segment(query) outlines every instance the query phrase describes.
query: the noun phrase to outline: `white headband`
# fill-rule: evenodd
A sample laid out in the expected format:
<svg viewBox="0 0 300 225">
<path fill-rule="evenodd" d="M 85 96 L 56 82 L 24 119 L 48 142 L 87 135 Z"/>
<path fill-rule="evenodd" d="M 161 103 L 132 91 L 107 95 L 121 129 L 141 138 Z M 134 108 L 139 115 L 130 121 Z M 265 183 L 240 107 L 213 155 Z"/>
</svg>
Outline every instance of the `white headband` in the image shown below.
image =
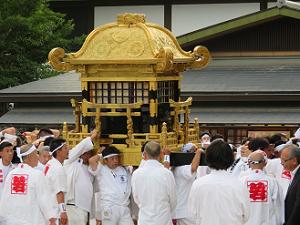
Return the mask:
<svg viewBox="0 0 300 225">
<path fill-rule="evenodd" d="M 64 141 L 61 145 L 56 148 L 51 152 L 50 153 L 51 157 L 52 156 L 54 152 L 55 152 L 61 148 L 67 143 L 65 142 Z"/>
<path fill-rule="evenodd" d="M 120 154 L 110 154 L 102 158 L 105 159 L 115 156 L 118 156 Z"/>
<path fill-rule="evenodd" d="M 30 154 L 36 150 L 36 147 L 33 145 L 29 150 L 23 153 L 21 153 L 21 149 L 20 147 L 16 148 L 17 154 L 17 155 L 22 163 L 23 161 L 22 157 L 26 156 Z"/>
<path fill-rule="evenodd" d="M 6 142 L 11 144 L 8 140 L 4 139 L 0 142 L 0 144 L 1 144 L 5 142 Z"/>
<path fill-rule="evenodd" d="M 281 152 L 284 148 L 288 146 L 287 144 L 283 144 L 276 146 L 274 149 L 274 151 Z"/>
</svg>

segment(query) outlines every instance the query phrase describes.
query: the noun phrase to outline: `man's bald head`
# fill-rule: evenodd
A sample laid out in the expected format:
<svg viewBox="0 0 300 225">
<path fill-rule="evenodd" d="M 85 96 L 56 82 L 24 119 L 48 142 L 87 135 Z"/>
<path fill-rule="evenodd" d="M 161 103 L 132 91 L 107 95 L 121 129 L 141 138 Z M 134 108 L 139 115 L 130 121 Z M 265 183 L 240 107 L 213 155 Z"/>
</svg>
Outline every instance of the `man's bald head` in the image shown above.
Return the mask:
<svg viewBox="0 0 300 225">
<path fill-rule="evenodd" d="M 154 141 L 149 141 L 145 146 L 144 150 L 146 153 L 149 159 L 156 159 L 160 157 L 161 152 L 161 148 L 159 144 L 160 143 L 158 143 Z"/>
<path fill-rule="evenodd" d="M 249 156 L 249 164 L 252 170 L 253 169 L 263 169 L 265 167 L 266 163 L 266 156 L 264 152 L 260 150 L 259 150 L 252 152 Z"/>
</svg>

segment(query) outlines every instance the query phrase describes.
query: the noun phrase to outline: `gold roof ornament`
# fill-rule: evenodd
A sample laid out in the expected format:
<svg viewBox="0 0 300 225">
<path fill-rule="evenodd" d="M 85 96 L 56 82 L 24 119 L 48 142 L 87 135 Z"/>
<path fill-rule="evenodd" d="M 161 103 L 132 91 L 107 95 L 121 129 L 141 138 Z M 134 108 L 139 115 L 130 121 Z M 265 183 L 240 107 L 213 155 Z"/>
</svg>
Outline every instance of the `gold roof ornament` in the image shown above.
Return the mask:
<svg viewBox="0 0 300 225">
<path fill-rule="evenodd" d="M 187 52 L 182 50 L 173 34 L 167 29 L 159 25 L 146 22 L 144 14 L 136 14 L 127 13 L 118 15 L 117 22 L 104 25 L 97 28 L 89 34 L 80 50 L 74 53 L 65 54 L 64 50 L 60 48 L 53 49 L 49 54 L 49 62 L 56 70 L 63 71 L 68 71 L 74 69 L 79 69 L 83 65 L 104 65 L 111 64 L 116 65 L 120 64 L 141 65 L 153 65 L 154 72 L 161 72 L 176 71 L 181 72 L 188 67 L 199 68 L 203 68 L 208 64 L 210 57 L 209 51 L 204 46 L 196 46 L 193 52 Z"/>
</svg>

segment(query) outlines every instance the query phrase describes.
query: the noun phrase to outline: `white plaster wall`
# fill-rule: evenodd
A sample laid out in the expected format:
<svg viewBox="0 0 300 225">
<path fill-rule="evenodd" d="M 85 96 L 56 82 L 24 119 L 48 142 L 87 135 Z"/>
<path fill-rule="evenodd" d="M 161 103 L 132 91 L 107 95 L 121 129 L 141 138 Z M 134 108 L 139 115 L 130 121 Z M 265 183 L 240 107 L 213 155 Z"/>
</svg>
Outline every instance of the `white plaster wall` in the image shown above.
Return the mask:
<svg viewBox="0 0 300 225">
<path fill-rule="evenodd" d="M 172 32 L 177 36 L 184 34 L 206 27 L 229 20 L 245 15 L 259 11 L 260 7 L 259 3 L 243 3 L 239 4 L 213 4 L 191 5 L 172 5 Z"/>
<path fill-rule="evenodd" d="M 117 14 L 126 13 L 142 13 L 146 15 L 146 21 L 159 24 L 163 26 L 164 24 L 164 6 L 162 5 L 157 5 L 153 6 L 111 6 L 99 7 L 95 7 L 94 11 L 95 13 L 95 17 L 94 21 L 95 27 L 108 23 L 115 22 L 117 17 Z"/>
</svg>

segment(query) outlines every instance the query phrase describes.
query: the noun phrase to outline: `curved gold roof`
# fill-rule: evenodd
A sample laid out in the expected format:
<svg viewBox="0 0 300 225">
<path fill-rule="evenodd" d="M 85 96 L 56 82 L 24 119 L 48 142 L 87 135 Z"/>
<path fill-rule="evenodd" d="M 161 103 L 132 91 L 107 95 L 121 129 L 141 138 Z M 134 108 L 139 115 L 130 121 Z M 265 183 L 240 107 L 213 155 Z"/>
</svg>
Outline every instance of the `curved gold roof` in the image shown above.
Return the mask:
<svg viewBox="0 0 300 225">
<path fill-rule="evenodd" d="M 154 64 L 156 70 L 161 72 L 174 70 L 177 64 L 186 65 L 183 67 L 203 67 L 208 63 L 210 56 L 208 51 L 205 47 L 197 46 L 193 52 L 185 52 L 181 48 L 173 34 L 165 28 L 155 24 L 145 22 L 145 15 L 141 14 L 131 14 L 127 13 L 118 15 L 117 22 L 105 25 L 97 28 L 89 34 L 80 50 L 75 53 L 65 54 L 63 49 L 59 48 L 53 49 L 49 54 L 49 60 L 51 64 L 55 69 L 65 71 L 72 69 L 77 65 L 122 64 Z"/>
</svg>

